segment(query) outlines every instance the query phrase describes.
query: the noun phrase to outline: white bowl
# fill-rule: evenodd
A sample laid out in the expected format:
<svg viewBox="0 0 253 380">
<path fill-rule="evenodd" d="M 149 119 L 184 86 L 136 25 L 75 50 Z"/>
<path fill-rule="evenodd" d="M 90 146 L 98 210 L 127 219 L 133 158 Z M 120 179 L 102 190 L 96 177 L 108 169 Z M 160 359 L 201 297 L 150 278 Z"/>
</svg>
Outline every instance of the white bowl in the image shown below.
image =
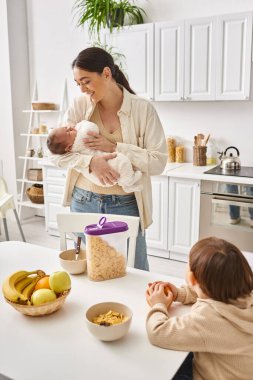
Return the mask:
<svg viewBox="0 0 253 380">
<path fill-rule="evenodd" d="M 102 302 L 104 303 L 99 303 L 92 306 L 86 310 L 86 322 L 89 330 L 94 336 L 100 340 L 105 341 L 113 341 L 121 338 L 126 335 L 130 327 L 131 322 L 132 318 L 132 311 L 125 305 L 120 303 L 114 302 Z M 119 324 L 108 326 L 104 326 L 96 324 L 92 322 L 94 318 L 101 314 L 106 313 L 111 310 L 123 314 L 127 319 L 127 320 Z"/>
<path fill-rule="evenodd" d="M 76 260 L 75 248 L 70 250 L 62 251 L 59 255 L 60 263 L 63 269 L 64 269 L 71 274 L 80 274 L 85 272 L 87 267 L 86 252 L 85 250 L 80 250 Z"/>
</svg>

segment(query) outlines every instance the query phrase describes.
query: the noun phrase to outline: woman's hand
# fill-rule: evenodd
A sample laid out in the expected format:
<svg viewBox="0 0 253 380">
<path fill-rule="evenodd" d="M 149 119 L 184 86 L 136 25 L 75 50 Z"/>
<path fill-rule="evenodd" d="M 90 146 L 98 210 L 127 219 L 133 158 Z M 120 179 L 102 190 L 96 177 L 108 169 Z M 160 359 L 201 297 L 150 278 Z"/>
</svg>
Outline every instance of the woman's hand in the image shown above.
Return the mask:
<svg viewBox="0 0 253 380">
<path fill-rule="evenodd" d="M 168 309 L 172 303 L 173 299 L 173 294 L 169 289 L 166 296 L 165 289 L 165 283 L 157 282 L 156 282 L 148 286 L 146 293 L 146 299 L 148 303 L 151 307 L 158 303 L 164 304 Z"/>
<path fill-rule="evenodd" d="M 105 152 L 111 153 L 115 152 L 116 147 L 116 143 L 113 143 L 100 134 L 91 131 L 86 133 L 91 137 L 87 138 L 84 138 L 83 140 L 85 147 L 86 147 L 92 150 L 99 150 Z"/>
<path fill-rule="evenodd" d="M 120 176 L 116 171 L 111 168 L 107 161 L 116 157 L 115 153 L 111 154 L 94 156 L 91 160 L 90 163 L 90 169 L 98 178 L 103 185 L 110 184 L 108 185 L 113 185 L 116 183 Z"/>
</svg>

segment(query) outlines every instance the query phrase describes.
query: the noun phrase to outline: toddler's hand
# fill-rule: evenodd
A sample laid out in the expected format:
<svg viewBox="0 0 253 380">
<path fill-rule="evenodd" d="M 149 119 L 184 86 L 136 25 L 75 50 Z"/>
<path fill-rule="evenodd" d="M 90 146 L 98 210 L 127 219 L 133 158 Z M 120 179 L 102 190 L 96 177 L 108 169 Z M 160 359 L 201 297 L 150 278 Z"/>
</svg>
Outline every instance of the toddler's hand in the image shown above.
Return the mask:
<svg viewBox="0 0 253 380">
<path fill-rule="evenodd" d="M 163 284 L 165 289 L 165 293 L 167 293 L 167 290 L 170 290 L 172 292 L 173 296 L 173 301 L 175 301 L 177 297 L 178 293 L 177 287 L 171 283 L 167 282 L 159 281 L 155 281 L 154 283 L 150 283 L 148 284 L 149 288 L 152 284 L 155 284 L 159 283 Z"/>
<path fill-rule="evenodd" d="M 173 294 L 169 289 L 166 296 L 165 290 L 165 286 L 164 283 L 159 282 L 155 282 L 149 286 L 146 292 L 146 299 L 148 303 L 151 307 L 158 303 L 163 303 L 168 308 L 169 308 L 173 300 Z"/>
</svg>

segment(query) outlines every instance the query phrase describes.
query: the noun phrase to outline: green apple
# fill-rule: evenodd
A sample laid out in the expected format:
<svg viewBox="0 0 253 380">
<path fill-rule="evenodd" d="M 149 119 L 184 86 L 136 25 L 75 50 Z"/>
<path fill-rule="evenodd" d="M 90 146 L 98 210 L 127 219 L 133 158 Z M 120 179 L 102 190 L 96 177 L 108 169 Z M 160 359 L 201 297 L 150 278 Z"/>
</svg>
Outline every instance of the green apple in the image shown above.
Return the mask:
<svg viewBox="0 0 253 380">
<path fill-rule="evenodd" d="M 71 287 L 71 281 L 70 277 L 68 273 L 64 271 L 56 271 L 58 272 L 54 272 L 49 276 L 49 280 L 50 288 L 57 293 L 61 293 L 62 292 L 70 289 Z"/>
<path fill-rule="evenodd" d="M 39 289 L 35 291 L 34 291 L 31 298 L 32 304 L 37 306 L 45 303 L 54 301 L 57 298 L 55 293 L 53 290 L 49 289 Z"/>
</svg>

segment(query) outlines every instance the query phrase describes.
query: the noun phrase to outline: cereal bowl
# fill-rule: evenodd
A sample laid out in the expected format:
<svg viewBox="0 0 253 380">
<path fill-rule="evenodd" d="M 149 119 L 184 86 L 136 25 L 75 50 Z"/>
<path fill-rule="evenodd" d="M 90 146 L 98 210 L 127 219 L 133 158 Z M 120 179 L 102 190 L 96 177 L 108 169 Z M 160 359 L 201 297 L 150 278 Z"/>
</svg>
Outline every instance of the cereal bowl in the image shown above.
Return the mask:
<svg viewBox="0 0 253 380">
<path fill-rule="evenodd" d="M 69 249 L 71 250 L 62 251 L 59 255 L 60 263 L 63 269 L 64 269 L 71 274 L 80 274 L 85 272 L 87 267 L 86 252 L 85 250 L 80 250 L 80 251 L 76 260 L 76 250 L 74 249 Z"/>
<path fill-rule="evenodd" d="M 86 320 L 87 326 L 90 332 L 98 339 L 104 341 L 112 341 L 117 340 L 121 338 L 126 335 L 130 327 L 132 319 L 132 312 L 130 308 L 123 304 L 115 302 L 102 302 L 104 303 L 99 303 L 92 306 L 86 310 Z M 102 314 L 109 313 L 107 312 L 112 311 L 123 315 L 124 317 L 123 321 L 119 323 L 110 325 L 101 325 L 94 322 L 94 319 Z"/>
</svg>

